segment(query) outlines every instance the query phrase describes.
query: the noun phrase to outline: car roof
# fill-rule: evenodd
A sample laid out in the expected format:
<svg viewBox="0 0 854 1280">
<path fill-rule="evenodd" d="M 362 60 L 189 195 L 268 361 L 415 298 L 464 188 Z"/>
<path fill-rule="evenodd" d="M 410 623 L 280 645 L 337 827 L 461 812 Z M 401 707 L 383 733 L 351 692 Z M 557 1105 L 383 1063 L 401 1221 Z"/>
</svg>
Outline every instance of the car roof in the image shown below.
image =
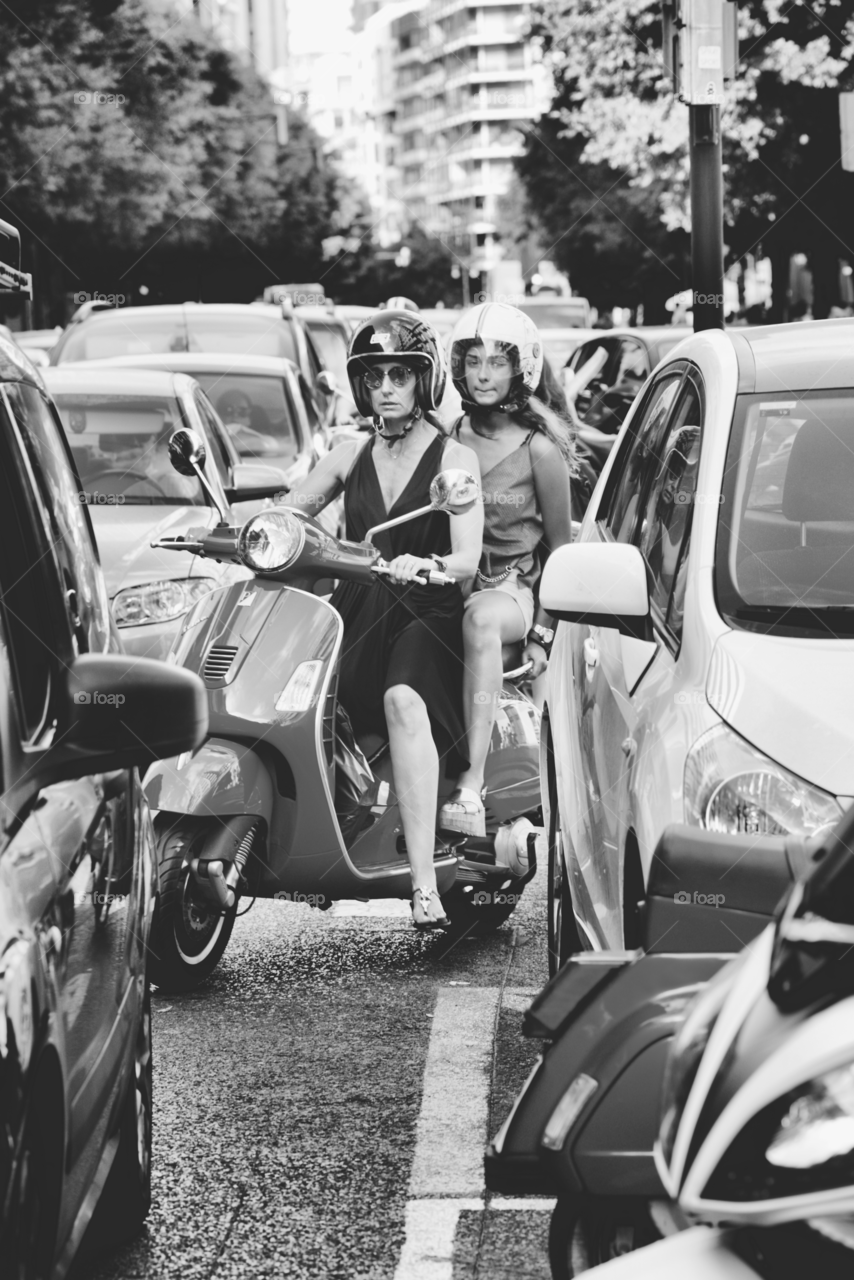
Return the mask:
<svg viewBox="0 0 854 1280">
<path fill-rule="evenodd" d="M 854 317 L 828 320 L 738 328 L 728 331 L 739 361 L 739 391 L 743 393 L 778 393 L 788 390 L 797 391 L 854 387 Z"/>
<path fill-rule="evenodd" d="M 170 395 L 191 393 L 197 383 L 188 375 L 178 372 L 120 366 L 99 367 L 94 362 L 76 362 L 51 367 L 44 370 L 49 391 L 54 395 L 69 392 L 85 392 L 93 394 Z"/>
<path fill-rule="evenodd" d="M 285 357 L 223 352 L 179 352 L 175 353 L 154 353 L 107 357 L 81 362 L 69 362 L 55 367 L 65 369 L 71 369 L 79 367 L 114 368 L 118 366 L 134 369 L 147 368 L 181 372 L 244 373 L 263 373 L 280 376 L 283 372 L 283 366 L 296 375 L 299 371 L 294 362 Z"/>
<path fill-rule="evenodd" d="M 283 316 L 281 308 L 272 304 L 224 303 L 206 303 L 186 302 L 178 304 L 157 304 L 133 307 L 120 307 L 92 312 L 82 323 L 90 323 L 111 316 L 115 317 L 152 315 L 165 317 L 190 316 L 195 312 L 216 315 L 238 316 L 266 313 L 278 319 L 290 319 Z"/>
</svg>

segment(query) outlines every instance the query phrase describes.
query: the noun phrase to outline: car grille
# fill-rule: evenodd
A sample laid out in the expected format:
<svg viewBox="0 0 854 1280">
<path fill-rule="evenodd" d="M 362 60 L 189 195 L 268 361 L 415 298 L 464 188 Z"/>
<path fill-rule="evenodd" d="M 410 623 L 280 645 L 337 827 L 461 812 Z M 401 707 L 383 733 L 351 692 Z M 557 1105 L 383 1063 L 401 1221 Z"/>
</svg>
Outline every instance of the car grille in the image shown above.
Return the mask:
<svg viewBox="0 0 854 1280">
<path fill-rule="evenodd" d="M 203 670 L 204 680 L 209 684 L 224 680 L 229 672 L 237 652 L 237 646 L 213 646 L 209 651 L 206 657 Z"/>
</svg>

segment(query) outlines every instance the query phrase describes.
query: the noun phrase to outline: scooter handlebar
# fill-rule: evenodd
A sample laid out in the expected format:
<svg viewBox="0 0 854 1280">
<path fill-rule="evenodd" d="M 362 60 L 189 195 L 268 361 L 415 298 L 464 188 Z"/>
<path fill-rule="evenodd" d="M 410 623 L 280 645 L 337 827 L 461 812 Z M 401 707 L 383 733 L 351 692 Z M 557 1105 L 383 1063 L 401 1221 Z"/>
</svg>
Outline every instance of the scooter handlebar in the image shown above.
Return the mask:
<svg viewBox="0 0 854 1280">
<path fill-rule="evenodd" d="M 415 579 L 425 585 L 447 585 L 455 583 L 456 579 L 438 570 L 424 570 L 423 577 L 420 572 Z M 372 572 L 384 576 L 390 576 L 390 568 L 386 563 L 381 561 L 371 567 Z"/>
</svg>

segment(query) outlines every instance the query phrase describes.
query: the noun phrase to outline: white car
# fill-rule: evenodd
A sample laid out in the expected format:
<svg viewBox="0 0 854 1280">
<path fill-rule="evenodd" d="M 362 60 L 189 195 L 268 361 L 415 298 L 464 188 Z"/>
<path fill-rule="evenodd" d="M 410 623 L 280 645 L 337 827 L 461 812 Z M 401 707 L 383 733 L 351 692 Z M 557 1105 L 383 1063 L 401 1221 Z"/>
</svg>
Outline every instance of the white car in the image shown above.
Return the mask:
<svg viewBox="0 0 854 1280">
<path fill-rule="evenodd" d="M 550 832 L 549 947 L 553 971 L 573 950 L 633 947 L 653 849 L 664 827 L 676 821 L 729 832 L 818 834 L 833 824 L 854 795 L 854 320 L 706 332 L 689 336 L 658 365 L 633 404 L 596 487 L 576 542 L 553 553 L 542 576 L 541 602 L 559 621 L 549 668 L 542 744 L 545 818 Z"/>
</svg>

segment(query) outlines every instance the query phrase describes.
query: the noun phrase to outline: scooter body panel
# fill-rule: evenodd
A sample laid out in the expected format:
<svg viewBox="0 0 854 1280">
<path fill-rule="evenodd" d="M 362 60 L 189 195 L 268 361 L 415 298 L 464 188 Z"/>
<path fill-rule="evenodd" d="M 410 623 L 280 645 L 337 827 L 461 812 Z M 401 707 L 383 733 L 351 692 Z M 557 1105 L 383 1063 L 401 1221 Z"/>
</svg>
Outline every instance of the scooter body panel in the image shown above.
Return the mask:
<svg viewBox="0 0 854 1280">
<path fill-rule="evenodd" d="M 263 817 L 269 824 L 273 811 L 273 786 L 268 768 L 253 749 L 221 738 L 210 737 L 196 752 L 154 763 L 146 774 L 144 792 L 152 810 L 206 817 L 222 817 L 252 814 Z"/>
<path fill-rule="evenodd" d="M 335 678 L 343 631 L 341 616 L 321 597 L 279 582 L 259 579 L 223 590 L 212 608 L 206 599 L 188 614 L 171 659 L 200 674 L 208 691 L 211 739 L 231 742 L 233 752 L 249 764 L 252 777 L 216 792 L 229 814 L 235 813 L 234 800 L 241 790 L 250 795 L 258 760 L 268 771 L 271 799 L 266 846 L 266 865 L 258 891 L 261 897 L 285 891 L 321 895 L 327 903 L 353 895 L 406 896 L 411 892 L 409 867 L 398 846 L 401 831 L 398 807 L 390 804 L 359 839 L 359 865 L 355 863 L 343 839 L 334 806 Z M 320 663 L 314 670 L 312 691 L 306 706 L 289 698 L 285 691 L 303 663 Z M 451 853 L 436 862 L 440 893 L 452 885 L 456 874 L 457 858 Z M 192 772 L 194 761 L 181 762 L 176 757 L 160 771 Z M 217 811 L 211 797 L 206 811 Z"/>
<path fill-rule="evenodd" d="M 538 812 L 541 802 L 539 759 L 540 713 L 530 700 L 509 684 L 499 696 L 489 753 L 484 774 L 488 823 L 490 827 L 510 821 L 519 816 L 529 816 Z"/>
<path fill-rule="evenodd" d="M 561 985 L 567 988 L 567 1017 L 520 1095 L 512 1114 L 488 1149 L 485 1160 L 487 1188 L 506 1194 L 556 1194 L 561 1192 L 659 1196 L 664 1194 L 651 1156 L 658 1129 L 658 1110 L 666 1047 L 685 1016 L 688 1005 L 705 982 L 731 957 L 727 955 L 651 955 L 599 966 L 599 982 L 591 977 L 591 965 L 568 962 L 549 984 L 552 1005 L 559 1003 Z M 548 1150 L 541 1144 L 546 1126 L 571 1083 L 582 1073 L 596 1081 L 597 1087 L 572 1124 L 560 1150 Z M 576 970 L 584 968 L 582 983 Z"/>
</svg>

